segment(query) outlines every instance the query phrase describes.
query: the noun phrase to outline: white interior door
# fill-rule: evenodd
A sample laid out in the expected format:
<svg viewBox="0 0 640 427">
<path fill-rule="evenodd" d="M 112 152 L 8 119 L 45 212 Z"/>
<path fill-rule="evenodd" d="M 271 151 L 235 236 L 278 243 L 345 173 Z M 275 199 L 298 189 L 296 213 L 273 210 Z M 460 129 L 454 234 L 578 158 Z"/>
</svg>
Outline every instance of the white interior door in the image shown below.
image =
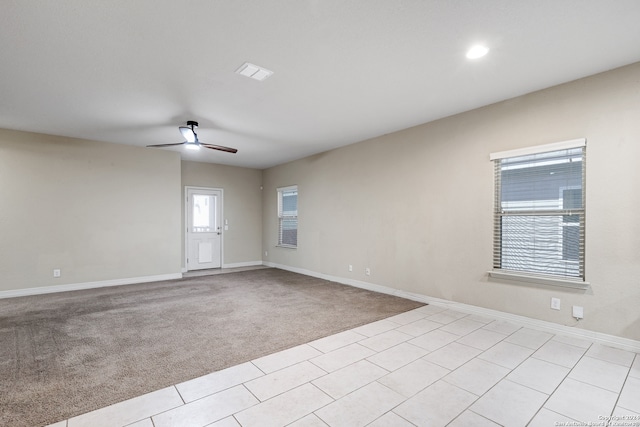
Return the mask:
<svg viewBox="0 0 640 427">
<path fill-rule="evenodd" d="M 221 267 L 221 258 L 222 230 L 221 226 L 222 206 L 222 191 L 215 189 L 187 188 L 186 194 L 187 218 L 187 237 L 186 241 L 187 251 L 187 270 L 193 270 L 215 268 Z"/>
</svg>

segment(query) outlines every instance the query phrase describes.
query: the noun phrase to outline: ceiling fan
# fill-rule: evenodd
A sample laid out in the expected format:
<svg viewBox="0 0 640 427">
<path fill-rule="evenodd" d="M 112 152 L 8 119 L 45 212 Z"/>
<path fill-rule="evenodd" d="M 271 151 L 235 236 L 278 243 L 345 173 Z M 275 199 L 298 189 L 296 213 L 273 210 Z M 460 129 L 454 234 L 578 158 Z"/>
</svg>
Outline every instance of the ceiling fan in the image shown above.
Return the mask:
<svg viewBox="0 0 640 427">
<path fill-rule="evenodd" d="M 187 126 L 179 126 L 179 130 L 185 139 L 185 142 L 164 144 L 148 145 L 146 147 L 164 147 L 180 145 L 186 145 L 187 148 L 192 148 L 196 149 L 201 146 L 212 149 L 231 153 L 235 153 L 239 150 L 233 148 L 200 142 L 196 133 L 195 130 L 198 126 L 198 122 L 194 121 L 187 121 Z"/>
</svg>

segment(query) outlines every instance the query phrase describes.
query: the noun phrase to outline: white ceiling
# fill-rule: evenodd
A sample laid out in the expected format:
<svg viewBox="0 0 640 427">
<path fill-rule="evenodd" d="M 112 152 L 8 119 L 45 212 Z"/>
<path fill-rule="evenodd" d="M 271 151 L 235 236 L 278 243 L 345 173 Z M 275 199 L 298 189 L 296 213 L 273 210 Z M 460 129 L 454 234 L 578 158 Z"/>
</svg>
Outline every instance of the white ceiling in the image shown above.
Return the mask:
<svg viewBox="0 0 640 427">
<path fill-rule="evenodd" d="M 607 70 L 640 61 L 640 0 L 108 0 L 1 0 L 0 5 L 0 127 L 141 146 L 183 141 L 177 127 L 189 120 L 198 120 L 200 141 L 238 148 L 237 155 L 204 149 L 194 152 L 177 147 L 184 159 L 256 168 L 265 168 Z M 260 83 L 234 73 L 246 61 L 274 71 L 274 75 Z M 467 61 L 465 50 L 480 41 L 492 49 L 484 59 Z"/>
</svg>

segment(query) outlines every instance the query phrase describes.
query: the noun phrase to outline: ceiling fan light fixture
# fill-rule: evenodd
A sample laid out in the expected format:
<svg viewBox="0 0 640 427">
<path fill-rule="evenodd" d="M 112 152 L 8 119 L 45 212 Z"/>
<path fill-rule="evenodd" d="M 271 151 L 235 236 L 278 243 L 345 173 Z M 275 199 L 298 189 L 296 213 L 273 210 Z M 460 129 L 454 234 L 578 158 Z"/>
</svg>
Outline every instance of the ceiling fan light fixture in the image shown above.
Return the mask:
<svg viewBox="0 0 640 427">
<path fill-rule="evenodd" d="M 473 46 L 467 51 L 466 56 L 469 59 L 476 59 L 480 58 L 484 56 L 489 52 L 489 48 L 483 45 L 478 44 Z"/>
<path fill-rule="evenodd" d="M 186 149 L 195 150 L 199 150 L 200 148 L 200 144 L 194 142 L 185 144 Z"/>
<path fill-rule="evenodd" d="M 191 143 L 195 143 L 197 140 L 197 136 L 194 130 L 194 126 L 192 123 L 191 128 L 186 126 L 180 126 L 179 129 L 181 133 L 187 142 Z M 197 123 L 195 126 L 197 127 Z"/>
</svg>

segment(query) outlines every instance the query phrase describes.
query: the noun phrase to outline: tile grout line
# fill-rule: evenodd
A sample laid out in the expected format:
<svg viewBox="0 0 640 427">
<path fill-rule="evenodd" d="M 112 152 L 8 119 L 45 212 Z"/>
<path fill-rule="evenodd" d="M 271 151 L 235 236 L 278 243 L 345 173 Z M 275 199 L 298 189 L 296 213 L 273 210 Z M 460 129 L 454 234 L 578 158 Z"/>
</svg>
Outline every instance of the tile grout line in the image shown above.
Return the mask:
<svg viewBox="0 0 640 427">
<path fill-rule="evenodd" d="M 174 384 L 172 387 L 175 389 L 183 403 L 183 405 L 186 405 L 187 402 L 185 400 L 177 387 L 177 384 Z"/>
<path fill-rule="evenodd" d="M 471 407 L 490 391 L 498 385 L 501 381 L 505 380 L 508 375 L 516 368 L 510 369 L 492 362 L 482 359 L 478 359 L 502 368 L 509 369 L 509 372 L 505 374 L 505 375 L 486 391 L 480 395 L 477 395 L 477 398 L 472 402 L 463 410 L 452 419 L 448 424 L 452 422 L 462 414 L 466 411 L 470 411 L 480 416 L 485 417 L 471 410 Z M 521 326 L 519 329 L 507 335 L 501 340 L 496 343 L 485 350 L 481 350 L 481 353 L 475 356 L 454 370 L 451 370 L 450 373 L 441 378 L 441 380 L 450 385 L 456 387 L 473 395 L 476 396 L 475 393 L 469 391 L 455 384 L 448 382 L 445 378 L 454 371 L 476 359 L 481 355 L 492 348 L 493 348 L 510 336 L 522 328 Z M 476 331 L 476 329 L 468 334 L 461 337 L 462 338 Z M 490 420 L 493 424 L 498 424 L 495 420 Z M 523 360 L 518 366 L 524 362 Z"/>
<path fill-rule="evenodd" d="M 485 350 L 474 348 L 482 351 L 480 353 L 455 369 L 450 371 L 447 375 L 443 376 L 440 380 L 443 381 L 452 386 L 460 388 L 461 390 L 468 391 L 445 380 L 446 376 L 463 366 L 474 360 L 491 349 L 503 342 L 521 347 L 530 350 L 534 350 L 527 347 L 521 346 L 515 343 L 504 341 L 519 331 L 523 329 L 522 325 L 514 331 L 508 334 L 503 334 L 497 331 L 485 327 L 498 320 L 493 321 L 488 323 L 484 326 L 474 330 L 460 337 L 459 340 L 470 334 L 480 329 L 483 329 L 492 332 L 500 333 L 501 335 L 505 335 L 505 337 Z M 447 424 L 449 424 L 462 415 L 465 411 L 469 411 L 496 424 L 499 424 L 497 422 L 475 412 L 471 408 L 476 402 L 488 393 L 504 380 L 508 380 L 507 376 L 520 366 L 534 354 L 537 349 L 532 352 L 532 354 L 528 356 L 521 362 L 513 368 L 506 367 L 485 359 L 478 359 L 502 368 L 510 370 L 505 375 L 486 391 L 481 395 L 480 395 L 462 411 Z M 539 408 L 527 423 L 528 425 L 533 420 L 540 410 Z M 515 382 L 514 383 L 538 392 L 539 391 Z M 538 348 L 542 347 L 547 342 L 552 339 L 553 335 Z M 461 345 L 458 341 L 457 339 L 455 342 Z M 544 406 L 544 402 L 541 407 L 542 409 Z M 475 395 L 475 393 L 469 392 L 470 393 Z M 549 399 L 547 398 L 545 402 Z"/>
<path fill-rule="evenodd" d="M 316 412 L 330 405 L 343 399 L 357 391 L 371 384 L 376 383 L 388 389 L 388 387 L 378 382 L 381 377 L 376 379 L 353 390 L 343 396 L 336 398 L 328 394 L 314 383 L 313 381 L 331 374 L 360 362 L 365 361 L 385 371 L 386 373 L 383 377 L 392 373 L 393 372 L 368 360 L 366 360 L 374 355 L 370 356 L 364 357 L 335 370 L 313 380 L 308 382 L 310 384 L 329 397 L 333 401 L 310 413 L 313 414 L 317 417 L 325 424 L 325 422 Z M 395 322 L 389 321 L 397 325 L 395 328 L 375 334 L 371 336 L 367 336 L 363 334 L 358 334 L 363 336 L 362 338 L 352 343 L 345 346 L 340 347 L 322 354 L 324 355 L 348 346 L 349 345 L 357 344 L 365 349 L 369 349 L 377 354 L 399 345 L 408 341 L 408 340 L 394 345 L 386 349 L 379 351 L 370 348 L 360 343 L 360 342 L 383 334 L 395 330 L 399 327 L 404 326 Z M 318 366 L 310 359 L 307 361 L 320 369 L 324 371 L 322 367 Z M 311 414 L 307 414 L 300 419 L 310 415 Z M 400 404 L 407 400 L 406 397 Z M 423 318 L 416 320 L 417 321 L 422 320 Z M 391 412 L 393 408 L 392 409 L 386 412 Z M 399 404 L 394 407 L 395 409 Z"/>
<path fill-rule="evenodd" d="M 263 376 L 265 376 L 269 374 L 267 373 L 253 362 L 257 360 L 258 359 L 254 359 L 248 362 L 261 372 L 263 373 Z M 278 370 L 277 370 L 273 372 L 277 372 Z M 283 368 L 279 369 L 280 370 L 285 368 Z M 259 378 L 261 377 L 256 377 Z"/>
<path fill-rule="evenodd" d="M 573 370 L 578 364 L 585 356 L 593 344 L 592 342 L 588 347 L 584 349 L 584 352 L 558 384 L 545 400 L 541 406 L 531 419 L 527 425 L 534 419 L 543 408 L 567 418 L 572 419 L 572 417 L 565 414 L 560 413 L 544 407 L 554 394 L 566 380 L 569 376 Z M 563 366 L 547 361 L 545 362 L 552 363 L 557 366 Z M 578 422 L 582 422 L 581 420 L 575 420 Z M 558 336 L 554 333 L 554 337 Z M 570 345 L 572 344 L 562 343 L 565 344 Z M 545 360 L 535 358 L 538 360 Z M 579 348 L 581 347 L 573 346 Z M 580 383 L 587 384 L 582 382 Z"/>
<path fill-rule="evenodd" d="M 325 395 L 332 401 L 316 409 L 309 414 L 311 414 L 313 414 L 318 418 L 325 424 L 327 424 L 316 412 L 338 401 L 339 399 L 334 398 L 319 387 L 314 384 L 310 382 L 309 383 L 309 384 Z M 310 415 L 308 414 L 304 416 Z"/>
<path fill-rule="evenodd" d="M 472 412 L 474 414 L 485 419 L 492 423 L 499 425 L 500 427 L 504 427 L 503 425 L 498 423 L 494 420 L 490 419 L 485 416 L 474 411 L 469 407 L 464 411 L 459 414 L 452 420 L 447 425 L 451 424 L 451 423 L 457 419 L 466 411 Z"/>
<path fill-rule="evenodd" d="M 482 395 L 477 398 L 479 399 L 485 395 L 501 382 L 505 380 L 510 381 L 521 386 L 537 392 L 539 393 L 547 394 L 523 384 L 517 383 L 506 378 L 508 376 L 525 362 L 531 358 L 545 362 L 547 361 L 533 357 L 536 352 L 555 337 L 558 335 L 554 333 L 552 336 L 536 349 L 535 349 L 533 353 L 524 360 L 518 364 L 515 368 L 511 369 L 504 377 Z M 552 392 L 547 395 L 547 397 L 538 410 L 533 414 L 529 420 L 526 425 L 529 425 L 538 414 L 544 407 L 547 402 L 568 376 L 573 368 L 571 368 Z M 574 366 L 577 365 L 580 360 L 585 355 L 587 351 L 585 348 L 585 351 L 578 361 L 576 362 Z M 505 339 L 509 337 L 524 328 L 520 327 L 519 329 L 506 337 Z M 477 413 L 473 411 L 470 408 L 473 404 L 466 408 L 475 414 Z M 483 354 L 485 352 L 478 354 L 474 359 Z M 514 343 L 510 343 L 508 344 L 519 345 Z M 490 421 L 495 423 L 494 419 Z M 487 360 L 486 360 L 486 362 L 493 363 Z M 559 366 L 563 365 L 558 365 L 554 363 L 554 365 Z M 563 414 L 558 414 L 561 415 L 567 417 Z M 529 347 L 519 346 L 525 348 Z M 489 348 L 496 347 L 493 346 Z M 499 343 L 494 344 L 498 345 Z M 483 415 L 477 414 L 481 416 Z M 485 350 L 488 351 L 489 349 Z"/>
<path fill-rule="evenodd" d="M 636 353 L 633 360 L 632 359 L 631 364 L 619 392 L 617 394 L 616 400 L 612 409 L 610 416 L 612 417 L 615 410 L 617 406 L 625 386 L 630 377 L 631 371 L 633 367 L 633 365 L 636 360 L 636 359 L 640 360 L 640 353 Z M 607 424 L 609 426 L 612 420 L 611 418 Z M 628 409 L 629 411 L 634 412 L 632 411 Z M 623 408 L 626 409 L 628 408 Z"/>
<path fill-rule="evenodd" d="M 408 423 L 414 426 L 416 426 L 415 424 L 408 420 L 406 418 L 399 414 L 393 411 L 394 407 L 393 409 L 387 412 L 388 413 L 390 412 L 397 416 Z M 396 407 L 397 409 L 397 406 Z"/>
<path fill-rule="evenodd" d="M 616 401 L 612 409 L 611 416 L 615 409 L 627 379 L 632 368 L 630 367 L 624 382 L 619 392 L 614 392 L 605 388 L 579 380 L 574 378 L 570 378 L 570 375 L 579 363 L 586 357 L 620 366 L 625 366 L 616 363 L 607 361 L 603 359 L 592 357 L 587 355 L 588 352 L 595 343 L 591 343 L 588 347 L 584 348 L 584 352 L 577 361 L 573 365 L 552 392 L 548 394 L 548 398 L 544 402 L 540 408 L 529 421 L 529 424 L 541 410 L 545 409 L 571 419 L 573 418 L 564 414 L 559 413 L 545 407 L 545 405 L 562 384 L 568 379 L 606 391 L 616 393 Z M 553 364 L 553 365 L 566 368 L 567 367 L 556 363 L 534 357 L 535 352 L 525 360 L 531 358 Z M 560 341 L 555 341 L 563 344 L 582 349 L 581 347 Z M 544 343 L 546 344 L 559 335 L 555 334 Z M 531 390 L 538 391 L 526 385 L 516 383 Z M 544 344 L 538 348 L 539 350 Z M 575 421 L 580 422 L 580 419 Z M 519 366 L 520 366 L 524 361 Z"/>
<path fill-rule="evenodd" d="M 499 344 L 519 330 L 523 328 L 520 327 L 515 331 L 509 334 L 505 334 L 495 331 L 488 329 L 483 328 L 497 320 L 493 321 L 483 325 L 485 326 L 473 330 L 464 335 L 452 334 L 459 337 L 453 342 L 457 342 L 459 338 L 460 339 L 480 329 L 484 329 L 491 332 L 495 332 L 501 334 L 499 335 L 504 335 L 504 338 L 496 343 L 485 350 L 474 348 L 477 350 L 481 350 L 481 353 L 477 355 L 473 358 L 459 366 L 457 369 L 475 359 L 480 355 Z M 447 382 L 444 378 L 448 375 L 455 371 L 455 369 L 453 370 L 443 367 L 449 371 L 447 374 L 421 389 L 409 397 L 403 396 L 404 400 L 385 413 L 392 412 L 396 408 L 414 397 L 431 386 L 438 381 L 442 381 L 452 386 L 460 389 L 466 391 L 468 391 L 454 384 Z M 443 324 L 434 320 L 430 320 L 433 322 L 438 323 L 442 325 L 437 328 L 420 335 L 417 337 L 413 337 L 412 339 L 418 338 L 418 337 L 440 329 L 459 320 L 461 320 L 469 316 L 467 313 L 466 315 L 456 319 L 451 322 Z M 486 392 L 479 396 L 462 411 L 458 415 L 452 419 L 449 423 L 458 418 L 461 414 L 470 409 L 473 404 L 495 386 L 494 385 Z M 447 343 L 442 346 L 428 352 L 427 355 L 432 353 L 452 343 Z M 423 320 L 429 320 L 430 316 L 426 316 L 413 322 L 407 323 L 409 324 L 417 322 Z M 502 381 L 514 369 L 512 369 L 506 374 L 498 382 Z M 489 361 L 485 361 L 488 363 L 492 363 L 492 364 L 503 368 L 510 369 Z M 387 388 L 383 383 L 379 383 L 379 378 L 374 381 L 383 386 Z M 400 416 L 400 418 L 404 419 L 409 422 L 408 420 L 394 412 L 395 415 Z M 401 368 L 399 368 L 394 371 L 389 372 L 387 375 L 391 374 Z M 415 360 L 424 360 L 424 356 L 422 357 Z M 415 361 L 409 363 L 402 366 L 406 366 L 411 363 L 414 363 Z M 407 325 L 402 325 L 398 327 L 406 326 Z M 441 365 L 435 364 L 437 367 Z M 349 393 L 349 394 L 353 393 L 355 390 Z M 406 343 L 411 340 L 407 340 Z M 400 344 L 399 342 L 396 346 Z M 396 347 L 393 346 L 389 348 Z M 381 352 L 376 352 L 377 354 Z M 435 315 L 439 313 L 435 313 Z M 445 332 L 447 331 L 442 331 Z M 484 359 L 479 359 L 482 360 Z M 525 361 L 521 362 L 522 363 Z M 369 362 L 372 363 L 374 362 Z M 475 393 L 470 393 L 473 394 Z M 385 414 L 381 415 L 382 416 Z M 487 417 L 482 417 L 485 418 Z"/>
</svg>

